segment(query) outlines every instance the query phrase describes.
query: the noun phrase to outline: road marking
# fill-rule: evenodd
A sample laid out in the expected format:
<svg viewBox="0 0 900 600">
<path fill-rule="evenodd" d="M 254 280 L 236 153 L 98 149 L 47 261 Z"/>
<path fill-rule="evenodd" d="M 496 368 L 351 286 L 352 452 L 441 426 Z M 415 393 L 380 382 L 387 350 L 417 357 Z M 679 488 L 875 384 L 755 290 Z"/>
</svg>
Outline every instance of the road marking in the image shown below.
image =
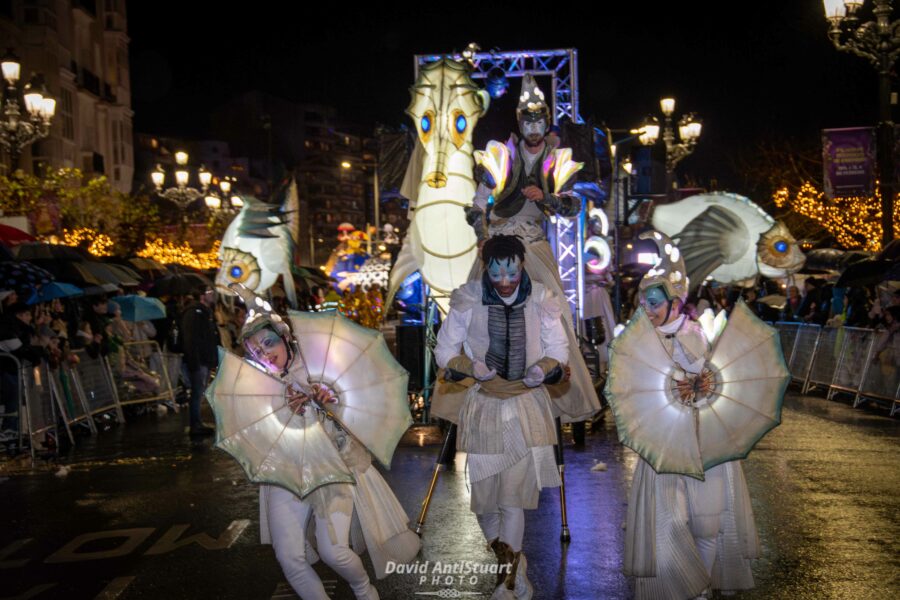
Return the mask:
<svg viewBox="0 0 900 600">
<path fill-rule="evenodd" d="M 24 538 L 26 539 L 17 540 L 6 546 L 0 553 L 0 569 L 15 568 L 21 567 L 28 563 L 31 559 L 7 560 L 7 559 L 33 540 L 33 538 Z"/>
<path fill-rule="evenodd" d="M 95 598 L 95 600 L 114 600 L 119 597 L 124 590 L 128 587 L 135 578 L 135 576 L 118 577 L 110 582 Z"/>
<path fill-rule="evenodd" d="M 156 528 L 140 528 L 124 529 L 85 534 L 77 537 L 62 548 L 43 561 L 49 564 L 113 558 L 127 555 L 134 551 L 138 546 L 148 539 Z M 115 538 L 125 538 L 124 542 L 117 547 L 107 550 L 80 553 L 76 551 L 89 542 Z"/>
<path fill-rule="evenodd" d="M 230 548 L 250 524 L 250 520 L 240 519 L 231 522 L 227 529 L 216 539 L 203 532 L 179 540 L 180 537 L 191 525 L 176 525 L 170 528 L 150 549 L 146 551 L 144 555 L 157 555 L 167 553 L 187 545 L 195 543 L 207 550 L 220 550 Z"/>
<path fill-rule="evenodd" d="M 36 586 L 21 594 L 13 597 L 8 597 L 0 599 L 1 600 L 28 600 L 56 586 L 55 582 L 50 584 L 44 584 Z"/>
</svg>

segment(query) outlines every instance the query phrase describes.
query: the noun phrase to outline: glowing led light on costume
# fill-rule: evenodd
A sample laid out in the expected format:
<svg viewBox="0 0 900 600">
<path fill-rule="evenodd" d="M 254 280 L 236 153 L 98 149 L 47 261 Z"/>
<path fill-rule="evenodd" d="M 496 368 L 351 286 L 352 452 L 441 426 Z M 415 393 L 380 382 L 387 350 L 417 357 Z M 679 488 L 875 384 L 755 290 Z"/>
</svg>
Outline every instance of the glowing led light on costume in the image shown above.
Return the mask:
<svg viewBox="0 0 900 600">
<path fill-rule="evenodd" d="M 493 140 L 488 142 L 486 150 L 482 151 L 476 151 L 474 154 L 475 161 L 488 171 L 495 183 L 494 190 L 501 190 L 505 188 L 506 182 L 511 169 L 511 154 L 509 148 L 502 143 Z"/>
<path fill-rule="evenodd" d="M 637 258 L 637 262 L 641 264 L 655 265 L 660 262 L 660 256 L 655 253 L 638 253 Z"/>
<path fill-rule="evenodd" d="M 605 239 L 596 236 L 592 236 L 584 243 L 584 252 L 592 252 L 596 254 L 598 258 L 587 261 L 586 266 L 591 273 L 599 273 L 605 270 L 609 265 L 611 261 L 611 251 L 608 244 Z"/>
<path fill-rule="evenodd" d="M 600 234 L 604 236 L 608 235 L 609 231 L 609 223 L 608 218 L 605 212 L 598 208 L 591 208 L 588 214 L 588 219 L 596 219 L 600 222 L 601 228 Z"/>
<path fill-rule="evenodd" d="M 553 173 L 554 193 L 558 194 L 569 180 L 576 173 L 583 168 L 584 164 L 580 162 L 571 161 L 572 151 L 570 148 L 562 148 L 552 151 L 555 156 L 553 168 Z"/>
</svg>

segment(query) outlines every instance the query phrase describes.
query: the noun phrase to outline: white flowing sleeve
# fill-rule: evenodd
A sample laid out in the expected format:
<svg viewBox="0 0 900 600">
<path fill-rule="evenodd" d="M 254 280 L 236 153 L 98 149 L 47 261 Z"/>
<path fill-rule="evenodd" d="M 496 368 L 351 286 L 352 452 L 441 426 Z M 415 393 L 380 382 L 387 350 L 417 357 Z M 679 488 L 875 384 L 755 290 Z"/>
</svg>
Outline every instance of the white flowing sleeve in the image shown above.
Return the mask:
<svg viewBox="0 0 900 600">
<path fill-rule="evenodd" d="M 447 318 L 442 325 L 438 335 L 435 351 L 435 358 L 439 368 L 445 368 L 451 359 L 459 355 L 463 345 L 468 335 L 468 329 L 472 314 L 471 310 L 463 311 L 456 310 L 451 307 Z"/>
<path fill-rule="evenodd" d="M 567 364 L 569 355 L 568 339 L 566 335 L 558 299 L 551 291 L 546 290 L 541 303 L 541 342 L 544 356 L 555 359 L 562 365 Z"/>
</svg>

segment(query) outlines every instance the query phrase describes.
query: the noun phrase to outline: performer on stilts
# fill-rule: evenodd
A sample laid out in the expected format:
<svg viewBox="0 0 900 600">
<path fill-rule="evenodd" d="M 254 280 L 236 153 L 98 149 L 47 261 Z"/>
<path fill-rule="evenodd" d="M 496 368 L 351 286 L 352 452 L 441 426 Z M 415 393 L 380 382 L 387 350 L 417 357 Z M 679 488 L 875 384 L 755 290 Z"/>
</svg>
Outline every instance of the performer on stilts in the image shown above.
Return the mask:
<svg viewBox="0 0 900 600">
<path fill-rule="evenodd" d="M 489 547 L 495 552 L 500 565 L 511 565 L 499 575 L 493 598 L 531 599 L 533 591 L 527 576 L 527 562 L 522 550 L 524 531 L 524 510 L 537 508 L 540 489 L 561 485 L 553 451 L 557 436 L 547 385 L 563 382 L 570 354 L 558 299 L 553 291 L 532 279 L 524 265 L 526 248 L 516 236 L 498 235 L 487 240 L 482 247 L 483 270 L 480 278 L 454 290 L 450 302 L 450 311 L 438 335 L 435 357 L 447 380 L 455 381 L 465 389 L 461 402 L 451 409 L 445 406 L 447 418 L 458 424 L 458 449 L 467 452 L 469 478 L 471 486 L 471 510 L 475 513 Z"/>
<path fill-rule="evenodd" d="M 734 460 L 705 469 L 701 478 L 671 473 L 659 473 L 642 457 L 637 464 L 630 493 L 626 524 L 624 572 L 635 577 L 636 599 L 673 600 L 707 598 L 713 589 L 732 591 L 753 588 L 750 559 L 759 557 L 760 548 L 748 491 L 740 461 Z M 666 236 L 653 232 L 640 236 L 655 239 L 660 249 L 661 262 L 646 274 L 639 285 L 639 300 L 672 364 L 658 367 L 667 370 L 674 366 L 676 372 L 682 374 L 674 392 L 683 404 L 702 409 L 716 385 L 714 374 L 706 367 L 711 351 L 711 345 L 700 325 L 681 312 L 690 286 L 684 263 L 678 250 Z M 616 417 L 619 429 L 637 427 L 637 422 L 620 422 Z M 676 439 L 670 435 L 671 443 L 687 447 L 689 439 Z M 660 411 L 653 416 L 657 419 L 669 418 L 674 412 Z M 610 378 L 618 377 L 615 369 L 611 369 Z"/>
<path fill-rule="evenodd" d="M 562 288 L 557 261 L 546 238 L 544 227 L 551 216 L 575 218 L 582 209 L 582 198 L 574 191 L 575 175 L 584 164 L 571 161 L 571 149 L 556 147 L 559 137 L 547 135 L 552 122 L 549 106 L 531 74 L 524 74 L 517 113 L 521 139 L 513 133 L 505 144 L 498 141 L 490 141 L 485 151 L 475 153 L 476 161 L 475 177 L 479 184 L 471 207 L 466 209 L 467 219 L 480 241 L 499 234 L 520 236 L 526 246 L 525 267 L 533 281 L 541 283 L 556 295 L 569 344 L 571 376 L 570 384 L 554 392 L 553 398 L 556 415 L 562 414 L 565 422 L 588 419 L 601 408 L 587 367 L 579 351 L 572 316 Z M 482 266 L 477 259 L 469 280 L 480 279 Z"/>
<path fill-rule="evenodd" d="M 355 549 L 365 548 L 369 553 L 379 579 L 385 577 L 385 566 L 388 561 L 404 563 L 413 559 L 420 547 L 420 540 L 408 527 L 408 516 L 379 472 L 371 465 L 372 457 L 367 449 L 330 417 L 324 408 L 331 399 L 326 387 L 310 386 L 307 369 L 287 321 L 271 310 L 271 306 L 240 285 L 232 285 L 248 307 L 248 315 L 240 336 L 248 358 L 288 384 L 289 406 L 307 422 L 320 420 L 329 439 L 321 442 L 334 448 L 302 448 L 309 455 L 315 455 L 306 462 L 314 472 L 304 471 L 304 477 L 323 483 L 302 499 L 283 487 L 265 484 L 260 486 L 260 529 L 262 542 L 273 544 L 277 559 L 294 591 L 304 600 L 325 600 L 329 598 L 312 566 L 320 558 L 348 583 L 357 599 L 375 600 L 379 598 Z M 329 474 L 327 456 L 342 462 L 341 471 L 349 470 L 355 483 L 328 483 L 339 480 Z M 314 537 L 316 544 L 315 550 L 309 541 Z"/>
</svg>

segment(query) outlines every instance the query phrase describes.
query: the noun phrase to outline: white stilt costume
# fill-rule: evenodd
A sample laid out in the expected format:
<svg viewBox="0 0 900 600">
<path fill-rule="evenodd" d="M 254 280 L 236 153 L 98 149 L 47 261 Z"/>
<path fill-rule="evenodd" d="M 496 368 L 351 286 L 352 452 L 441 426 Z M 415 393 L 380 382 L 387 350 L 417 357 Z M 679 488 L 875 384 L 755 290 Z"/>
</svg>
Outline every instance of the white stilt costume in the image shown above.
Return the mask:
<svg viewBox="0 0 900 600">
<path fill-rule="evenodd" d="M 524 254 L 524 247 L 516 237 L 498 236 L 483 246 L 489 265 L 481 280 L 468 283 L 452 293 L 449 314 L 439 333 L 435 356 L 446 380 L 455 381 L 465 390 L 455 410 L 441 415 L 459 425 L 457 448 L 467 453 L 471 496 L 470 506 L 500 564 L 511 564 L 512 574 L 499 583 L 494 598 L 531 598 L 531 586 L 526 577 L 526 560 L 521 551 L 524 532 L 524 509 L 537 509 L 540 489 L 561 485 L 552 447 L 556 442 L 556 428 L 546 385 L 560 381 L 570 353 L 557 298 L 549 289 L 531 279 L 521 267 L 521 260 L 504 256 L 494 261 L 491 248 L 501 237 L 512 243 Z M 504 287 L 495 287 L 501 279 L 507 282 L 505 295 L 500 295 Z"/>
<path fill-rule="evenodd" d="M 521 97 L 517 111 L 522 139 L 512 136 L 506 144 L 491 140 L 484 152 L 476 152 L 478 186 L 471 208 L 467 208 L 467 219 L 481 240 L 497 235 L 512 235 L 520 237 L 526 246 L 525 267 L 533 282 L 540 283 L 553 292 L 559 305 L 570 350 L 568 365 L 571 371 L 570 382 L 552 391 L 554 412 L 566 422 L 583 420 L 590 417 L 601 408 L 585 363 L 580 353 L 571 313 L 563 292 L 556 259 L 546 238 L 543 227 L 551 215 L 569 218 L 577 216 L 582 208 L 581 198 L 573 189 L 576 173 L 584 166 L 571 160 L 571 149 L 554 147 L 545 136 L 549 125 L 549 111 L 543 93 L 529 74 L 523 78 Z M 470 281 L 480 279 L 483 265 L 477 259 L 470 274 Z"/>
</svg>

